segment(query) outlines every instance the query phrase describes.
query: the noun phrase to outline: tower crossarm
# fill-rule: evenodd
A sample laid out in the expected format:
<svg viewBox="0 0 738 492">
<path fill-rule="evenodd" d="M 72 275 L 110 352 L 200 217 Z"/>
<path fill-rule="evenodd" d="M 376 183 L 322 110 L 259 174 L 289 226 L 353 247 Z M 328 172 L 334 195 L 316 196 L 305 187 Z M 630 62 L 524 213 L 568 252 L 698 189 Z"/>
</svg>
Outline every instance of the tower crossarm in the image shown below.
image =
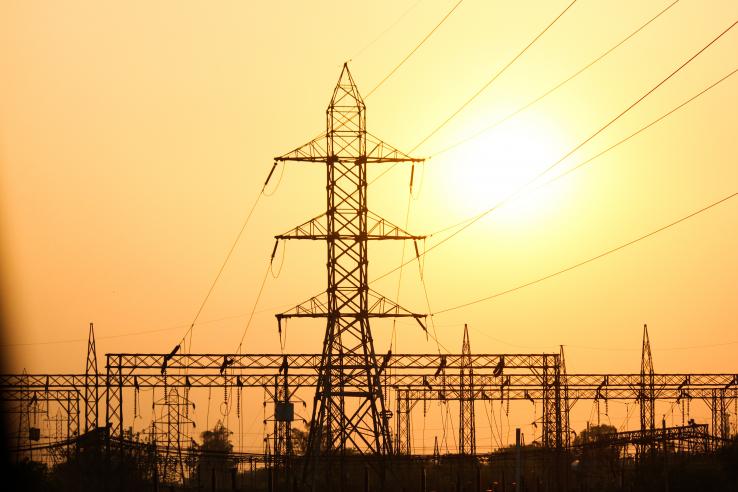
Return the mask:
<svg viewBox="0 0 738 492">
<path fill-rule="evenodd" d="M 395 163 L 404 162 L 417 163 L 424 162 L 425 158 L 417 158 L 411 157 L 400 151 L 366 131 L 366 163 Z"/>
<path fill-rule="evenodd" d="M 364 239 L 369 240 L 418 240 L 425 239 L 427 236 L 411 234 L 394 224 L 372 212 L 367 211 L 367 231 L 365 235 L 359 234 L 344 234 L 339 231 L 334 232 L 333 234 L 328 234 L 327 223 L 327 215 L 325 214 L 315 217 L 285 233 L 275 236 L 276 240 L 304 239 L 313 240 L 326 240 L 330 239 L 337 240 L 354 240 L 359 241 Z"/>
<path fill-rule="evenodd" d="M 405 162 L 416 163 L 425 162 L 424 158 L 411 157 L 399 150 L 367 132 L 366 135 L 366 157 L 362 156 L 366 163 L 396 163 Z M 274 160 L 278 162 L 290 161 L 297 162 L 306 162 L 325 163 L 329 161 L 329 154 L 326 147 L 326 134 L 323 134 L 301 146 L 294 149 L 281 156 L 275 157 Z M 333 159 L 338 159 L 338 157 L 333 157 Z"/>
<path fill-rule="evenodd" d="M 275 157 L 274 160 L 278 162 L 288 161 L 303 162 L 326 162 L 328 154 L 326 147 L 326 135 L 324 133 L 303 145 L 281 156 Z"/>
<path fill-rule="evenodd" d="M 370 289 L 368 292 L 368 311 L 364 312 L 357 312 L 353 311 L 343 312 L 340 310 L 329 314 L 327 294 L 324 293 L 313 297 L 285 312 L 276 315 L 281 330 L 281 320 L 291 318 L 326 318 L 332 316 L 339 318 L 395 318 L 410 317 L 415 319 L 425 332 L 426 328 L 423 322 L 427 315 L 421 314 L 413 313 L 403 308 L 389 299 Z"/>
</svg>

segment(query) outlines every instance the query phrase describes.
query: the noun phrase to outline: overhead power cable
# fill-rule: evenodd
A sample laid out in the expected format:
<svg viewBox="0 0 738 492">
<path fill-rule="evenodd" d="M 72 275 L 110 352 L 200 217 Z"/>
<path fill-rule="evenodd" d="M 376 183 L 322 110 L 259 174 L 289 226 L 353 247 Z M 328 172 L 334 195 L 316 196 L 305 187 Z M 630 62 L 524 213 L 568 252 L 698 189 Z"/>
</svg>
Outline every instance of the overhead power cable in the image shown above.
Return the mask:
<svg viewBox="0 0 738 492">
<path fill-rule="evenodd" d="M 680 1 L 676 0 L 668 5 L 617 43 L 574 73 L 531 101 L 473 134 L 455 142 L 437 151 L 430 154 L 428 158 L 438 156 L 470 141 L 500 125 L 534 105 L 572 80 L 596 64 L 632 38 L 665 13 Z"/>
<path fill-rule="evenodd" d="M 248 212 L 237 235 L 236 236 L 207 292 L 198 309 L 194 317 L 192 322 L 181 339 L 178 345 L 183 345 L 186 339 L 192 332 L 197 321 L 214 289 L 239 242 L 261 198 L 265 193 L 266 188 L 276 168 L 278 161 L 275 161 L 263 185 L 252 206 Z"/>
<path fill-rule="evenodd" d="M 494 75 L 479 89 L 456 110 L 439 125 L 418 143 L 410 152 L 412 152 L 423 144 L 444 127 L 459 114 L 472 102 L 480 95 L 506 71 L 511 66 L 551 28 L 577 1 L 574 0 L 562 11 L 531 41 Z"/>
<path fill-rule="evenodd" d="M 518 196 L 530 186 L 565 160 L 603 131 L 623 116 L 681 70 L 734 27 L 738 22 L 736 21 L 710 41 L 710 42 L 658 83 L 650 89 L 624 110 L 585 139 L 574 147 L 558 160 L 540 172 L 530 180 L 523 184 L 492 207 L 464 221 L 458 223 L 461 227 L 448 236 L 424 251 L 423 256 L 457 235 L 472 225 Z M 405 264 L 399 266 L 374 279 L 374 281 L 381 279 L 403 267 L 412 260 L 408 260 Z"/>
<path fill-rule="evenodd" d="M 257 307 L 261 297 L 270 272 L 273 272 L 273 263 L 278 247 L 279 241 L 277 240 L 272 251 L 270 259 L 258 291 L 256 298 L 238 345 L 237 351 L 240 355 L 245 336 L 253 320 L 254 316 L 257 311 Z M 284 260 L 284 253 L 282 258 Z M 281 265 L 280 270 L 281 272 Z"/>
<path fill-rule="evenodd" d="M 577 2 L 574 0 L 562 11 L 518 53 L 505 65 L 498 71 L 474 94 L 429 134 L 417 143 L 408 153 L 411 154 L 452 120 L 489 87 L 510 67 L 539 39 Z M 394 163 L 388 167 L 368 183 L 370 185 L 381 178 L 395 167 L 398 163 Z"/>
<path fill-rule="evenodd" d="M 514 63 L 521 56 L 553 25 L 577 0 L 573 0 L 545 29 L 541 32 L 521 51 L 500 70 L 476 93 L 468 100 L 454 113 L 429 135 L 417 144 L 409 153 L 413 152 L 421 145 L 444 126 L 485 90 Z M 373 89 L 367 94 L 367 98 L 380 86 L 417 50 L 454 11 L 461 4 L 461 0 L 459 0 L 441 21 L 386 77 Z M 399 297 L 402 278 L 402 269 L 405 264 L 405 250 L 403 245 L 397 293 Z M 411 202 L 409 196 L 408 201 L 405 222 L 405 226 L 407 230 L 409 218 Z M 370 184 L 377 180 L 392 169 L 393 165 L 377 176 Z M 395 326 L 393 323 L 393 338 L 394 340 Z M 412 194 L 412 176 L 411 179 L 411 189 L 410 193 Z M 427 291 L 426 289 L 426 300 L 428 300 Z M 421 277 L 425 290 L 425 284 Z M 433 328 L 435 332 L 434 324 Z"/>
<path fill-rule="evenodd" d="M 493 299 L 522 289 L 542 282 L 590 263 L 621 250 L 657 234 L 709 210 L 737 196 L 738 192 L 735 192 L 699 209 L 668 224 L 643 235 L 599 254 L 562 269 L 509 289 L 504 290 L 491 295 L 435 312 L 434 316 L 440 314 L 456 310 Z"/>
<path fill-rule="evenodd" d="M 574 172 L 631 139 L 663 120 L 688 104 L 692 102 L 732 76 L 738 73 L 738 67 L 718 80 L 665 113 L 635 131 L 594 155 L 590 157 L 559 174 L 541 183 L 529 191 L 529 193 L 539 189 L 560 179 Z M 437 231 L 433 232 L 430 236 L 436 235 L 461 226 L 472 221 L 477 217 L 473 217 L 461 221 Z M 503 205 L 498 203 L 494 208 Z M 491 213 L 494 210 L 487 210 Z"/>
<path fill-rule="evenodd" d="M 446 14 L 440 21 L 417 45 L 373 88 L 366 94 L 365 98 L 369 97 L 391 77 L 436 31 L 453 13 L 464 0 L 459 0 Z"/>
<path fill-rule="evenodd" d="M 373 45 L 386 34 L 396 26 L 413 10 L 420 4 L 422 0 L 417 0 L 400 15 L 393 23 L 388 26 L 374 38 L 355 53 L 350 59 L 356 58 Z"/>
</svg>

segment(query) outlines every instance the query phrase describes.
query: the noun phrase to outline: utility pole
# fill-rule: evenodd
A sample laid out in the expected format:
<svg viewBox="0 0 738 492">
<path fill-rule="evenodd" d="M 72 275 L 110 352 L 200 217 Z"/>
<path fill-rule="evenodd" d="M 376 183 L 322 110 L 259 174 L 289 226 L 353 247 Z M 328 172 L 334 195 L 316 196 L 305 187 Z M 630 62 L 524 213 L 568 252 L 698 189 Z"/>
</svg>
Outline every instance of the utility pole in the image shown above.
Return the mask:
<svg viewBox="0 0 738 492">
<path fill-rule="evenodd" d="M 516 427 L 516 454 L 515 477 L 515 492 L 520 492 L 521 472 L 521 429 Z"/>
<path fill-rule="evenodd" d="M 664 492 L 669 492 L 668 464 L 668 442 L 666 434 L 666 428 L 665 415 L 662 419 L 662 429 L 663 451 L 664 455 L 663 459 L 664 469 Z"/>
<path fill-rule="evenodd" d="M 327 133 L 282 156 L 275 158 L 275 162 L 286 161 L 323 163 L 326 167 L 327 210 L 324 214 L 308 221 L 284 234 L 276 236 L 277 240 L 301 239 L 326 241 L 327 245 L 327 287 L 325 292 L 277 316 L 278 323 L 292 317 L 327 318 L 327 323 L 318 373 L 319 381 L 316 390 L 308 442 L 306 472 L 317 456 L 345 456 L 347 449 L 366 455 L 392 455 L 389 420 L 379 376 L 389 363 L 390 353 L 380 361 L 376 357 L 369 318 L 414 317 L 425 331 L 422 319 L 426 316 L 409 312 L 369 288 L 368 267 L 368 240 L 418 240 L 424 237 L 412 235 L 367 210 L 367 164 L 419 162 L 381 141 L 366 131 L 366 108 L 348 67 L 345 63 L 327 110 Z"/>
</svg>

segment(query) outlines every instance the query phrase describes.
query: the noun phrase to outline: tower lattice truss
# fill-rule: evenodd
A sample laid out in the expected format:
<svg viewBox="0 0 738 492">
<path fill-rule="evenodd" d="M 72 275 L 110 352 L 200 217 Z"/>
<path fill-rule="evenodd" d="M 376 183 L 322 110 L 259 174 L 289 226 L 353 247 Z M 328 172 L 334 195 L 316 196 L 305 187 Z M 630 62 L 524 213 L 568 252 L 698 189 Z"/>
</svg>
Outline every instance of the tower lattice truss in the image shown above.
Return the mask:
<svg viewBox="0 0 738 492">
<path fill-rule="evenodd" d="M 367 210 L 367 164 L 408 162 L 413 163 L 423 161 L 408 156 L 366 132 L 366 107 L 345 63 L 327 110 L 327 133 L 274 160 L 325 163 L 327 175 L 327 208 L 325 214 L 312 219 L 275 238 L 279 240 L 296 239 L 322 240 L 327 243 L 327 288 L 325 292 L 277 316 L 278 322 L 291 317 L 321 317 L 327 320 L 308 444 L 310 454 L 342 452 L 349 449 L 368 454 L 392 454 L 389 422 L 380 381 L 383 365 L 376 355 L 369 320 L 380 317 L 413 317 L 423 326 L 424 315 L 409 312 L 368 287 L 368 240 L 419 240 L 424 236 L 414 236 Z"/>
</svg>

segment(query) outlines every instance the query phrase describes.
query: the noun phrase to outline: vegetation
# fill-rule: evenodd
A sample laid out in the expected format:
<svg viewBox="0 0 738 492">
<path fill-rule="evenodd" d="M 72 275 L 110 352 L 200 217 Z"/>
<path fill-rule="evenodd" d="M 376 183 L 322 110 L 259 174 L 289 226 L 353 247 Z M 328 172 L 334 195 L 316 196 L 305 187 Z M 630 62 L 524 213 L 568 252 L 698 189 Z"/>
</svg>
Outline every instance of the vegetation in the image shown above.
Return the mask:
<svg viewBox="0 0 738 492">
<path fill-rule="evenodd" d="M 212 430 L 206 430 L 200 434 L 202 444 L 195 447 L 197 458 L 196 471 L 195 471 L 198 484 L 211 484 L 215 480 L 216 486 L 229 483 L 232 479 L 233 470 L 235 469 L 235 463 L 233 459 L 233 446 L 230 440 L 231 433 L 220 420 L 218 421 Z"/>
</svg>

